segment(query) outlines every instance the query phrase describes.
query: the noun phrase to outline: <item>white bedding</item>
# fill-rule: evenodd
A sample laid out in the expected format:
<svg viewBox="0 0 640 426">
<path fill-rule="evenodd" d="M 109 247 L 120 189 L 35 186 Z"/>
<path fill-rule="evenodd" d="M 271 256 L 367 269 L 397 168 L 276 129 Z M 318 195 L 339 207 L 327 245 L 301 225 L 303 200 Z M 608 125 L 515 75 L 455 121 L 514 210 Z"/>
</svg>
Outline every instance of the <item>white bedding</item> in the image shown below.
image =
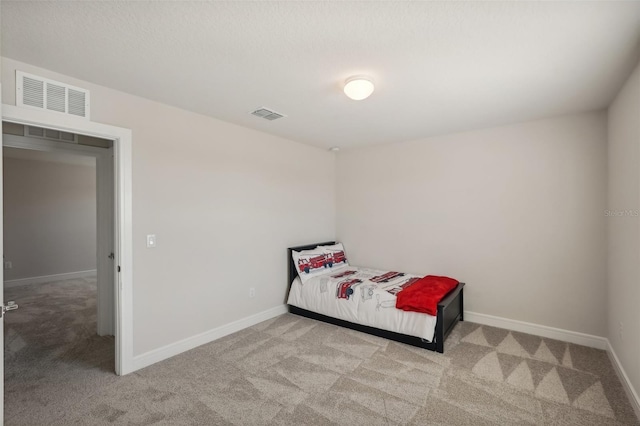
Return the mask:
<svg viewBox="0 0 640 426">
<path fill-rule="evenodd" d="M 406 274 L 394 276 L 384 282 L 386 277 L 380 277 L 385 274 L 394 275 L 389 272 L 350 266 L 332 273 L 314 277 L 302 284 L 300 277 L 296 277 L 291 287 L 287 304 L 328 316 L 385 330 L 422 338 L 429 341 L 433 339 L 436 321 L 436 317 L 427 314 L 400 310 L 395 307 L 396 298 L 395 294 L 410 280 L 420 278 L 414 275 Z"/>
</svg>

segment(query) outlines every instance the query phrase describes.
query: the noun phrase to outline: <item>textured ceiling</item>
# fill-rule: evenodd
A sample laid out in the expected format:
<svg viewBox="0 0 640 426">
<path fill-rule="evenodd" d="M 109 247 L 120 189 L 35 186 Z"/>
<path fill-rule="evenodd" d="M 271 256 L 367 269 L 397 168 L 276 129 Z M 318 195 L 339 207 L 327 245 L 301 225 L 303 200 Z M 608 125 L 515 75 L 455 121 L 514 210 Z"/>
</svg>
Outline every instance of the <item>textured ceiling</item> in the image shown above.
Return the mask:
<svg viewBox="0 0 640 426">
<path fill-rule="evenodd" d="M 578 1 L 536 2 L 273 2 L 39 2 L 2 0 L 2 55 L 64 74 L 319 147 L 350 147 L 393 142 L 607 107 L 638 60 L 640 43 L 640 2 L 582 2 Z M 353 74 L 368 74 L 376 81 L 376 92 L 364 101 L 351 101 L 341 91 L 342 82 Z M 250 111 L 262 105 L 288 116 L 271 122 L 249 115 Z"/>
</svg>

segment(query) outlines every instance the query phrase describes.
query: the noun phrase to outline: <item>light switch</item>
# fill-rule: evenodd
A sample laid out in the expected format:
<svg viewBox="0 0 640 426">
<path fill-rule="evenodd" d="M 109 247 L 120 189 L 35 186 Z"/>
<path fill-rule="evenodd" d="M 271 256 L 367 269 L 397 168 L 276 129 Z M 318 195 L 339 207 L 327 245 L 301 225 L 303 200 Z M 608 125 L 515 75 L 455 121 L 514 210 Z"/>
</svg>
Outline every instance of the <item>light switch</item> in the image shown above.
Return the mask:
<svg viewBox="0 0 640 426">
<path fill-rule="evenodd" d="M 147 235 L 147 248 L 155 248 L 156 246 L 156 235 L 154 234 L 149 234 L 151 235 Z"/>
</svg>

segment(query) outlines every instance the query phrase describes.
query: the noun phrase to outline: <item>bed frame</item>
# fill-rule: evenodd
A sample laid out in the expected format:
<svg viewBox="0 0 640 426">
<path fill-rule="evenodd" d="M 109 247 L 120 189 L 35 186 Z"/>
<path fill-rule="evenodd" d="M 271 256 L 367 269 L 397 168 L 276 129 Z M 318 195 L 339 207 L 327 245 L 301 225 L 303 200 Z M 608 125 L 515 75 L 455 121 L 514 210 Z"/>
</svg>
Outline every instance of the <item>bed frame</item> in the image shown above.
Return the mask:
<svg viewBox="0 0 640 426">
<path fill-rule="evenodd" d="M 459 283 L 457 287 L 453 290 L 438 304 L 437 313 L 437 319 L 433 342 L 421 338 L 384 330 L 327 316 L 289 305 L 289 312 L 302 316 L 374 335 L 407 344 L 441 353 L 444 353 L 444 341 L 457 323 L 463 320 L 463 293 L 464 283 Z M 292 258 L 292 251 L 311 250 L 320 245 L 332 245 L 336 242 L 331 241 L 288 248 L 288 285 L 289 291 L 294 280 L 298 274 Z"/>
</svg>

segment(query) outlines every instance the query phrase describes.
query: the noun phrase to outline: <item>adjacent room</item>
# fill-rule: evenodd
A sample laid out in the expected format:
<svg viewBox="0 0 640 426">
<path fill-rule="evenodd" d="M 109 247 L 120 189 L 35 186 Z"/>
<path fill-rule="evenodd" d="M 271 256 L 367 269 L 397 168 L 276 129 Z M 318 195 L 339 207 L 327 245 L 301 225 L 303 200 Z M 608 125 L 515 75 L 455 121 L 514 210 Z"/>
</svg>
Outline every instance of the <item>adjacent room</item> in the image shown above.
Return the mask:
<svg viewBox="0 0 640 426">
<path fill-rule="evenodd" d="M 57 2 L 1 1 L 0 14 L 3 145 L 3 255 L 4 423 L 9 424 L 519 424 L 640 425 L 640 104 L 640 1 L 479 2 L 284 2 Z M 448 285 L 428 309 L 412 305 L 419 285 Z M 42 131 L 31 152 L 12 145 L 31 128 Z M 86 157 L 44 154 L 53 145 L 94 153 Z M 69 190 L 95 189 L 91 201 L 68 198 Z M 36 214 L 43 201 L 59 215 Z M 322 308 L 312 292 L 336 305 Z M 34 209 L 16 211 L 20 202 Z"/>
</svg>

